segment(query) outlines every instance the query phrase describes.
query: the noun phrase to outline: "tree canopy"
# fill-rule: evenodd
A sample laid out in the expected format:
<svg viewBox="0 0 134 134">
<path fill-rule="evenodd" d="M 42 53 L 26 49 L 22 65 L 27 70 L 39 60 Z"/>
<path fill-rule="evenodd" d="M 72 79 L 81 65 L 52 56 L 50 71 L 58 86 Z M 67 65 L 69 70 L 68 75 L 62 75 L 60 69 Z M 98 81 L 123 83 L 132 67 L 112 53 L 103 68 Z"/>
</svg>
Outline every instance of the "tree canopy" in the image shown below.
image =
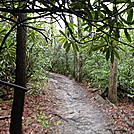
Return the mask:
<svg viewBox="0 0 134 134">
<path fill-rule="evenodd" d="M 90 33 L 92 32 L 95 27 L 97 35 L 93 38 L 96 39 L 104 38 L 105 42 L 110 42 L 111 45 L 112 40 L 115 40 L 123 44 L 131 47 L 134 48 L 133 44 L 130 42 L 132 41 L 131 36 L 128 31 L 129 30 L 133 30 L 132 24 L 133 25 L 134 24 L 133 15 L 133 10 L 134 2 L 131 1 L 133 0 L 109 0 L 111 1 L 103 0 L 104 1 L 96 0 L 60 0 L 62 1 L 56 0 L 11 0 L 13 1 L 7 0 L 0 0 L 0 11 L 1 13 L 0 18 L 3 20 L 15 23 L 11 29 L 9 30 L 11 31 L 16 27 L 17 23 L 18 22 L 14 19 L 17 18 L 17 13 L 30 13 L 30 17 L 27 17 L 26 21 L 27 20 L 35 19 L 40 18 L 44 18 L 44 22 L 47 22 L 49 16 L 53 17 L 54 21 L 59 23 L 60 19 L 64 21 L 65 24 L 68 28 L 70 33 L 75 41 L 81 43 L 86 43 L 89 41 L 94 40 L 88 38 Z M 80 40 L 80 42 L 73 36 L 73 32 L 69 26 L 67 22 L 66 16 L 70 14 L 73 14 L 83 19 L 85 21 L 84 22 L 83 26 L 89 26 L 85 28 L 89 29 L 88 30 L 88 34 L 84 35 L 85 37 Z M 117 39 L 121 37 L 122 32 L 123 30 L 126 37 L 130 43 L 123 42 Z M 4 39 L 0 47 L 1 49 L 5 40 L 6 39 Z M 5 13 L 9 14 L 5 16 Z"/>
</svg>

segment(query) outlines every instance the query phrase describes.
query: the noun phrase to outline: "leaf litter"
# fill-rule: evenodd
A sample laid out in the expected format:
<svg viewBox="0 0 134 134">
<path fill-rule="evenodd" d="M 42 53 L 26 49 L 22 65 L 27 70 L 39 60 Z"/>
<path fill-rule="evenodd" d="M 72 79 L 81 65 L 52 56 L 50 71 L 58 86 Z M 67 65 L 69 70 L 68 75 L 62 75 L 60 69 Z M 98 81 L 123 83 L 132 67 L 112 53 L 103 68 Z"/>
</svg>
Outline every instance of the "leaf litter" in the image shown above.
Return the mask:
<svg viewBox="0 0 134 134">
<path fill-rule="evenodd" d="M 99 93 L 97 90 L 95 93 L 93 88 L 88 88 L 82 84 L 81 86 L 86 92 L 86 97 L 91 98 L 94 103 L 93 104 L 97 106 L 102 111 L 112 123 L 114 125 L 114 129 L 112 131 L 113 134 L 133 134 L 134 132 L 134 102 L 130 101 L 126 98 L 124 98 L 124 100 L 119 101 L 117 105 L 118 106 L 116 106 L 110 102 L 106 97 L 106 99 L 104 103 L 100 103 L 94 100 L 97 100 L 95 99 L 96 97 Z"/>
<path fill-rule="evenodd" d="M 45 87 L 46 88 L 42 89 L 42 93 L 40 94 L 36 92 L 33 92 L 33 94 L 26 93 L 25 100 L 23 119 L 23 133 L 32 134 L 37 134 L 35 133 L 42 134 L 51 134 L 53 129 L 55 129 L 55 124 L 58 124 L 56 125 L 62 124 L 62 121 L 58 119 L 60 118 L 54 113 L 54 108 L 58 106 L 55 101 L 50 90 Z M 97 106 L 112 122 L 112 124 L 110 124 L 115 126 L 113 130 L 110 131 L 114 134 L 133 134 L 134 132 L 134 105 L 132 101 L 131 103 L 126 100 L 119 102 L 117 106 L 114 105 L 108 101 L 106 101 L 106 103 L 101 104 L 96 102 L 94 98 L 99 93 L 95 92 L 91 92 L 94 90 L 91 88 L 87 88 L 83 85 L 81 85 L 82 89 L 87 92 L 84 94 L 94 102 L 93 104 Z M 9 134 L 10 118 L 12 100 L 2 101 L 1 99 L 0 104 L 0 134 Z"/>
</svg>

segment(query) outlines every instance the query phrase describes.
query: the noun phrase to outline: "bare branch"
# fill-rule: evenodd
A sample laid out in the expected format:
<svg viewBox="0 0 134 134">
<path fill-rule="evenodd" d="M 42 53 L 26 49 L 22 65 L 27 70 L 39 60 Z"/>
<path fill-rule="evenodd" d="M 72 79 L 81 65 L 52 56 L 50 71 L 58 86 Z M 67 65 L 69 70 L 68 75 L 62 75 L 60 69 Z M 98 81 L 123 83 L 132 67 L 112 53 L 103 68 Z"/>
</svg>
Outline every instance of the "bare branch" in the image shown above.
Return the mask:
<svg viewBox="0 0 134 134">
<path fill-rule="evenodd" d="M 0 83 L 4 85 L 10 86 L 11 87 L 15 87 L 22 90 L 27 91 L 28 91 L 28 89 L 24 87 L 14 84 L 0 80 Z"/>
</svg>

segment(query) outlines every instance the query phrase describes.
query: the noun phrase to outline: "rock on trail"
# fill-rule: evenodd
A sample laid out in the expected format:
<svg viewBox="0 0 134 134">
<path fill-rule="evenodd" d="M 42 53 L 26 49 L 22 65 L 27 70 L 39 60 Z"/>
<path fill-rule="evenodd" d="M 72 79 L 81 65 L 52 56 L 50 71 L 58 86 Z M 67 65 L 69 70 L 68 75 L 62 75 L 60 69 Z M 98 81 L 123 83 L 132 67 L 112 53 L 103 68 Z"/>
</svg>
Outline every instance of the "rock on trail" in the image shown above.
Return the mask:
<svg viewBox="0 0 134 134">
<path fill-rule="evenodd" d="M 74 80 L 70 80 L 70 79 L 64 76 L 57 74 L 50 74 L 49 77 L 49 87 L 53 94 L 56 102 L 58 103 L 58 107 L 55 108 L 55 112 L 58 117 L 62 120 L 62 123 L 57 124 L 57 125 L 56 129 L 51 133 L 55 134 L 111 134 L 110 129 L 110 121 L 109 123 L 103 113 L 100 112 L 92 103 L 92 101 L 84 96 L 84 91 Z"/>
</svg>

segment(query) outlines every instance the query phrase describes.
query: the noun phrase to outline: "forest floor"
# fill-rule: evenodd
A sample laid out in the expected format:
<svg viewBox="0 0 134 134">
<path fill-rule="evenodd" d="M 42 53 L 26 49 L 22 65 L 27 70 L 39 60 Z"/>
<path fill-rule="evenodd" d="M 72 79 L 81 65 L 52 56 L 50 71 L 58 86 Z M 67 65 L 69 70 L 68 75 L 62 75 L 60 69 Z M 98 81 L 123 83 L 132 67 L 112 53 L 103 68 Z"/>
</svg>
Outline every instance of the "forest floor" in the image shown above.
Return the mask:
<svg viewBox="0 0 134 134">
<path fill-rule="evenodd" d="M 62 75 L 56 74 L 50 74 L 49 79 L 45 88 L 39 93 L 33 90 L 26 94 L 24 111 L 23 120 L 23 133 L 26 134 L 134 134 L 134 107 L 133 103 L 125 102 L 119 102 L 117 106 L 115 106 L 108 101 L 103 99 L 99 96 L 97 92 L 91 92 L 94 90 L 91 88 L 87 88 L 83 85 L 78 85 L 75 81 L 68 78 Z M 12 100 L 7 101 L 0 101 L 0 134 L 9 134 L 10 117 Z"/>
</svg>

